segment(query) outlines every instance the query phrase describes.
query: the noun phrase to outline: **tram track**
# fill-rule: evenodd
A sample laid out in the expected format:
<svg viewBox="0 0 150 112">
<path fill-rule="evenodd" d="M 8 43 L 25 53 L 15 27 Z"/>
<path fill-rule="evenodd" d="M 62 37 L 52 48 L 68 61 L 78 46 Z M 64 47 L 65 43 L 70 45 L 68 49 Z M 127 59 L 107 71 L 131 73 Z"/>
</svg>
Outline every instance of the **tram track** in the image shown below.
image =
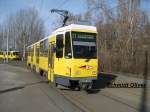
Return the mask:
<svg viewBox="0 0 150 112">
<path fill-rule="evenodd" d="M 91 97 L 90 94 L 85 93 L 85 91 L 74 91 L 67 88 L 65 89 L 58 88 L 54 87 L 54 86 L 51 82 L 49 85 L 53 90 L 58 92 L 68 101 L 72 104 L 76 106 L 80 111 L 81 109 L 81 112 L 94 112 L 96 111 L 92 108 L 95 108 L 91 105 L 86 103 L 84 103 L 80 100 L 86 100 L 85 98 Z M 119 97 L 118 98 L 113 96 L 112 94 L 106 91 L 99 91 L 101 92 L 93 95 L 96 97 L 102 96 L 108 99 L 110 99 L 114 101 L 130 108 L 135 109 L 133 110 L 137 111 L 139 110 L 135 107 L 127 103 L 122 100 L 118 99 Z M 45 83 L 45 84 L 49 82 L 47 81 L 42 80 L 42 81 L 35 82 L 26 84 L 26 85 L 23 86 L 25 87 L 18 88 L 18 87 L 15 89 L 13 90 L 22 89 L 29 86 L 33 86 L 39 84 L 40 84 L 40 85 Z M 54 105 L 58 105 L 56 106 L 58 107 L 60 111 L 64 112 L 62 108 L 54 101 L 54 99 L 49 96 L 48 93 L 44 92 L 45 91 L 44 89 L 40 87 L 41 91 L 43 91 L 43 92 L 48 98 L 49 99 L 53 102 Z M 13 91 L 12 88 L 1 92 L 1 93 L 10 92 L 8 91 Z"/>
<path fill-rule="evenodd" d="M 58 92 L 68 101 L 72 104 L 74 105 L 82 111 L 80 112 L 95 112 L 95 111 L 92 106 L 86 103 L 85 105 L 82 101 L 81 103 L 81 100 L 86 100 L 82 97 L 84 97 L 88 98 L 90 95 L 89 93 L 89 96 L 86 92 L 85 94 L 85 91 L 74 91 L 67 88 L 68 89 L 64 89 L 53 87 L 55 86 L 51 83 L 48 85 L 54 90 Z M 93 95 L 97 97 L 101 96 L 106 97 L 104 98 L 110 99 L 118 103 L 120 103 L 137 111 L 139 110 L 135 107 L 121 100 L 120 100 L 112 95 L 106 91 L 99 91 L 101 92 Z M 29 86 L 35 86 L 33 85 L 48 83 L 48 81 L 46 81 L 42 80 L 42 81 L 30 83 L 27 84 L 22 87 L 23 86 L 18 87 L 17 86 L 14 90 L 21 89 L 22 89 Z M 55 104 L 53 105 L 57 105 L 59 109 L 60 111 L 64 112 L 62 108 L 58 106 L 57 104 L 54 100 L 54 99 L 49 96 L 45 91 L 44 89 L 40 87 L 41 91 L 43 91 L 43 92 L 48 98 L 49 99 Z M 8 91 L 13 91 L 13 89 L 14 88 L 10 88 L 10 89 L 3 91 L 1 91 L 1 93 L 10 92 Z"/>
<path fill-rule="evenodd" d="M 68 92 L 63 91 L 62 94 L 69 100 L 79 107 L 81 109 L 85 111 L 83 112 L 94 112 L 94 110 L 81 102 L 78 98 L 74 97 L 67 93 Z"/>
<path fill-rule="evenodd" d="M 13 95 L 15 95 L 19 93 L 31 96 L 35 94 L 37 92 L 33 92 L 33 88 L 34 89 L 39 92 L 38 93 L 35 98 L 36 103 L 36 99 L 41 97 L 42 100 L 44 96 L 44 98 L 53 108 L 56 104 L 56 109 L 60 112 L 70 112 L 70 111 L 72 107 L 73 112 L 87 112 L 114 111 L 118 112 L 116 111 L 127 112 L 125 111 L 131 112 L 135 112 L 139 111 L 139 103 L 141 95 L 140 93 L 141 91 L 138 87 L 138 89 L 135 88 L 132 90 L 124 88 L 108 88 L 100 89 L 100 91 L 96 93 L 92 93 L 88 94 L 84 91 L 76 91 L 66 88 L 60 86 L 57 88 L 51 83 L 48 84 L 48 81 L 44 78 L 40 77 L 39 74 L 32 75 L 30 74 L 26 74 L 31 72 L 25 69 L 20 69 L 16 72 L 14 71 L 18 69 L 18 68 L 6 65 L 8 66 L 10 71 L 5 73 L 4 68 L 2 72 L 0 73 L 10 74 L 11 77 L 6 77 L 5 75 L 1 75 L 1 79 L 3 78 L 12 81 L 10 82 L 15 84 L 13 85 L 9 86 L 5 85 L 7 86 L 3 89 L 2 87 L 1 89 L 0 95 L 5 95 L 3 96 L 15 94 Z M 3 83 L 1 82 L 3 85 L 8 83 L 3 81 Z M 148 110 L 150 109 L 149 106 L 150 106 L 147 101 L 148 106 Z M 30 80 L 27 78 L 31 76 Z M 20 79 L 18 83 L 17 80 Z M 133 95 L 133 99 L 129 100 L 131 99 Z M 13 91 L 16 91 L 16 93 L 14 92 Z M 43 104 L 44 100 L 43 101 L 43 102 L 41 101 Z M 8 93 L 11 92 L 12 91 L 12 93 Z M 32 92 L 31 93 L 31 94 L 28 93 Z M 3 94 L 6 93 L 8 94 Z M 40 97 L 38 96 L 41 95 Z M 16 98 L 18 97 L 17 95 Z"/>
<path fill-rule="evenodd" d="M 84 98 L 82 99 L 82 97 L 87 97 L 85 96 L 90 97 L 88 94 L 82 91 L 83 92 L 79 91 L 63 90 L 59 90 L 58 88 L 52 87 L 64 96 L 64 97 L 74 104 L 84 112 L 95 112 L 94 107 L 93 105 L 89 105 L 89 103 L 87 106 L 87 103 L 85 104 L 80 101 L 81 100 L 84 100 Z M 102 92 L 99 94 L 95 94 L 93 95 L 97 97 L 101 96 L 106 98 L 110 100 L 112 100 L 123 105 L 136 111 L 139 111 L 138 108 L 135 107 L 125 102 L 118 99 L 119 98 L 114 97 L 111 95 L 110 95 L 106 92 Z M 81 96 L 80 97 L 80 98 L 76 96 L 77 95 Z M 76 94 L 77 93 L 79 94 Z"/>
<path fill-rule="evenodd" d="M 103 96 L 110 99 L 114 101 L 122 104 L 135 110 L 138 111 L 138 109 L 136 107 L 132 106 L 127 103 L 123 102 L 123 101 L 111 96 L 111 95 L 105 92 L 106 93 L 102 92 L 99 94 L 96 95 L 98 96 L 100 96 L 98 95 Z"/>
<path fill-rule="evenodd" d="M 54 86 L 51 82 L 49 85 L 47 84 L 49 86 L 53 89 L 60 93 L 65 99 L 76 107 L 80 110 L 82 111 L 80 112 L 93 112 L 97 111 L 96 108 L 92 107 L 94 106 L 89 104 L 91 103 L 83 103 L 87 101 L 86 99 L 89 97 L 94 97 L 92 98 L 96 97 L 95 98 L 101 96 L 114 101 L 123 105 L 130 108 L 135 109 L 133 110 L 138 111 L 138 108 L 134 105 L 127 104 L 129 103 L 125 101 L 120 99 L 116 96 L 115 98 L 115 95 L 110 93 L 111 91 L 105 91 L 105 90 L 104 88 L 104 92 L 102 88 L 102 91 L 101 89 L 99 93 L 93 94 L 92 95 L 88 94 L 84 91 L 74 91 L 67 88 L 65 89 L 58 88 L 54 87 Z M 30 83 L 25 84 L 24 87 L 21 87 L 13 89 L 14 91 L 16 90 L 23 89 L 25 87 L 31 86 L 35 85 L 40 84 L 40 85 L 45 83 L 45 84 L 49 82 L 43 78 L 42 79 L 41 81 L 37 81 Z M 141 94 L 137 93 L 134 94 L 134 91 L 125 90 L 128 94 L 132 94 L 138 96 Z M 49 99 L 56 105 L 56 103 L 54 102 L 56 101 L 51 100 L 51 98 L 48 93 L 43 92 L 48 98 Z M 9 90 L 4 91 L 0 92 L 3 93 L 8 92 L 13 90 L 11 89 Z M 97 100 L 95 104 L 98 105 L 97 101 L 98 102 L 100 101 L 98 101 Z M 59 110 L 63 112 L 60 106 L 60 108 Z M 39 79 L 39 76 L 38 75 L 34 75 L 37 76 Z M 91 102 L 95 102 L 93 98 L 93 101 Z M 43 89 L 42 87 L 42 91 L 44 91 Z M 110 88 L 105 88 L 107 89 L 108 89 Z M 114 91 L 112 91 L 112 92 L 116 92 Z M 57 105 L 58 106 L 59 106 L 61 105 Z M 41 77 L 40 78 L 41 80 Z"/>
<path fill-rule="evenodd" d="M 65 112 L 56 102 L 50 95 L 46 92 L 45 91 L 43 88 L 39 87 L 41 90 L 48 98 L 54 105 L 56 105 L 61 112 Z"/>
<path fill-rule="evenodd" d="M 86 106 L 79 101 L 76 100 L 79 100 L 75 98 L 71 96 L 71 95 L 64 91 L 59 89 L 59 88 L 54 87 L 54 85 L 50 85 L 52 89 L 53 89 L 58 92 L 68 101 L 72 104 L 74 105 L 82 111 L 80 112 L 94 112 L 92 109 Z"/>
<path fill-rule="evenodd" d="M 84 91 L 74 91 L 67 88 L 65 89 L 58 88 L 54 87 L 55 86 L 51 83 L 48 85 L 53 89 L 58 92 L 68 101 L 72 104 L 74 105 L 82 111 L 80 112 L 95 112 L 95 111 L 92 106 L 86 103 L 84 103 L 80 100 L 82 99 L 83 100 L 87 100 L 82 97 L 84 97 L 88 98 L 90 95 L 89 93 L 89 95 Z M 119 99 L 119 96 L 118 98 L 114 96 L 110 93 L 106 91 L 99 91 L 101 92 L 93 95 L 96 97 L 102 96 L 108 99 L 110 99 L 118 103 L 121 103 L 123 105 L 133 109 L 136 111 L 138 111 L 138 109 L 134 106 L 131 105 L 127 103 L 122 100 Z M 39 81 L 26 84 L 22 87 L 22 86 L 14 88 L 11 88 L 7 90 L 3 91 L 0 92 L 3 93 L 16 90 L 26 88 L 24 87 L 33 86 L 39 84 L 44 84 L 48 83 L 48 81 L 43 79 L 44 80 Z M 42 88 L 40 88 L 43 92 L 48 98 L 49 99 L 55 104 L 53 105 L 57 105 L 59 109 L 60 111 L 64 112 L 62 108 L 58 106 L 57 103 L 45 92 L 44 91 Z M 128 93 L 133 94 L 132 92 L 128 91 Z M 136 93 L 135 95 L 137 95 Z"/>
</svg>

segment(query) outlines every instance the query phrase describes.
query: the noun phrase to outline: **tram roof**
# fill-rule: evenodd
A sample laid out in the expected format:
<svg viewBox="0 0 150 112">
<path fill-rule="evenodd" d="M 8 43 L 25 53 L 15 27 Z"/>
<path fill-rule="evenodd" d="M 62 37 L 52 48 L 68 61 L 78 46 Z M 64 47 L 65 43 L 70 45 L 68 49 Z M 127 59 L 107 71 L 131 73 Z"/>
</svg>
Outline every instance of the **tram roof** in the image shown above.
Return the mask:
<svg viewBox="0 0 150 112">
<path fill-rule="evenodd" d="M 12 50 L 8 50 L 8 52 L 19 52 L 19 51 Z M 7 52 L 6 50 L 4 51 L 0 51 L 1 52 Z"/>
<path fill-rule="evenodd" d="M 36 44 L 49 38 L 49 36 L 48 36 L 44 38 L 28 46 L 27 47 L 27 48 L 32 46 Z"/>
<path fill-rule="evenodd" d="M 68 31 L 75 30 L 87 30 L 97 32 L 97 30 L 95 26 L 83 25 L 75 24 L 71 24 L 67 26 L 61 27 L 57 29 L 53 32 L 51 32 L 53 33 L 48 36 L 32 44 L 28 46 L 27 47 L 27 48 L 32 46 L 38 43 L 39 42 L 43 41 L 51 37 L 51 35 L 56 34 L 60 32 Z"/>
<path fill-rule="evenodd" d="M 90 30 L 96 32 L 97 32 L 97 30 L 95 26 L 84 25 L 74 24 L 70 24 L 70 25 L 59 28 L 53 32 L 52 33 L 52 34 L 60 32 L 66 31 L 70 30 L 69 31 L 76 29 L 74 30 Z"/>
</svg>

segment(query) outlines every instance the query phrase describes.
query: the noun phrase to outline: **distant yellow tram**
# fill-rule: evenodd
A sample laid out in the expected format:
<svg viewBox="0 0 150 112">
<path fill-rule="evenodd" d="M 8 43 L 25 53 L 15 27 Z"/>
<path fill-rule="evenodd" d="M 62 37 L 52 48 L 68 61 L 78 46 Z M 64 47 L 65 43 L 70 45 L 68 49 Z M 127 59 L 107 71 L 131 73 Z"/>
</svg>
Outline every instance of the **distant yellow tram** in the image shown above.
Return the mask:
<svg viewBox="0 0 150 112">
<path fill-rule="evenodd" d="M 20 55 L 19 51 L 9 51 L 8 54 L 8 58 L 11 60 L 20 60 Z"/>
<path fill-rule="evenodd" d="M 71 88 L 83 88 L 88 89 L 92 88 L 93 81 L 97 79 L 98 71 L 97 44 L 96 40 L 97 31 L 95 26 L 80 25 L 74 24 L 72 24 L 67 26 L 63 27 L 60 28 L 55 31 L 49 36 L 27 47 L 28 54 L 27 57 L 27 65 L 42 75 L 47 77 L 48 80 L 52 82 L 57 86 L 58 84 L 61 85 Z"/>
<path fill-rule="evenodd" d="M 4 52 L 0 51 L 0 59 L 4 58 L 3 57 L 3 53 Z"/>
<path fill-rule="evenodd" d="M 1 51 L 0 54 L 0 58 L 5 60 L 8 56 L 8 58 L 10 60 L 19 60 L 20 58 L 20 56 L 19 51 L 8 51 L 8 55 L 7 56 L 7 52 L 5 51 Z"/>
</svg>

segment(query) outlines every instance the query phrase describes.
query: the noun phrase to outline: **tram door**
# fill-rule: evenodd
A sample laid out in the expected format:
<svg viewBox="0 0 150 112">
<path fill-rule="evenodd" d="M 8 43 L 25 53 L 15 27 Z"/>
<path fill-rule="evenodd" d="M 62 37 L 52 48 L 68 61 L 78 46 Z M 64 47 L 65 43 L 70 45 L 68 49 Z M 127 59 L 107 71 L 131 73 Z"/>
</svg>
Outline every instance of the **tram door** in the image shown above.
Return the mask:
<svg viewBox="0 0 150 112">
<path fill-rule="evenodd" d="M 34 47 L 32 45 L 31 50 L 31 62 L 33 62 L 33 58 L 34 52 Z"/>
<path fill-rule="evenodd" d="M 39 64 L 39 58 L 40 50 L 38 45 L 36 45 L 36 64 Z"/>
<path fill-rule="evenodd" d="M 54 43 L 50 43 L 49 46 L 49 63 L 48 61 L 49 67 L 48 65 L 49 68 L 48 79 L 53 82 L 54 72 L 54 50 L 55 46 L 54 48 L 55 44 Z"/>
</svg>

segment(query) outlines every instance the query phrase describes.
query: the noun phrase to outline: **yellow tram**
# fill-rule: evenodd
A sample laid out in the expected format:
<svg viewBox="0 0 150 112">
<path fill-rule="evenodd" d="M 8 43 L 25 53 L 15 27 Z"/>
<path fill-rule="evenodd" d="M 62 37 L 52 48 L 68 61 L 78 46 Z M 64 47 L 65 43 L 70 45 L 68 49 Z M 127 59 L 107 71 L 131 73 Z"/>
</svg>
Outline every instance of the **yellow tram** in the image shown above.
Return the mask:
<svg viewBox="0 0 150 112">
<path fill-rule="evenodd" d="M 9 51 L 8 54 L 8 58 L 11 60 L 20 60 L 20 55 L 19 51 Z"/>
<path fill-rule="evenodd" d="M 9 60 L 19 60 L 20 58 L 20 56 L 19 51 L 8 51 L 8 56 L 6 51 L 1 51 L 3 52 L 0 52 L 1 53 L 0 56 L 1 59 L 6 59 L 8 57 Z"/>
<path fill-rule="evenodd" d="M 67 87 L 74 88 L 78 87 L 80 89 L 81 87 L 87 89 L 92 88 L 93 81 L 97 79 L 98 70 L 97 45 L 96 39 L 97 31 L 95 26 L 80 25 L 76 24 L 73 24 L 59 28 L 55 31 L 49 36 L 27 47 L 28 54 L 27 57 L 27 65 L 29 66 L 37 72 L 39 72 L 42 76 L 46 76 L 49 81 L 53 82 L 56 86 L 59 84 Z"/>
<path fill-rule="evenodd" d="M 3 57 L 3 53 L 4 52 L 0 51 L 0 59 L 4 58 Z"/>
</svg>

